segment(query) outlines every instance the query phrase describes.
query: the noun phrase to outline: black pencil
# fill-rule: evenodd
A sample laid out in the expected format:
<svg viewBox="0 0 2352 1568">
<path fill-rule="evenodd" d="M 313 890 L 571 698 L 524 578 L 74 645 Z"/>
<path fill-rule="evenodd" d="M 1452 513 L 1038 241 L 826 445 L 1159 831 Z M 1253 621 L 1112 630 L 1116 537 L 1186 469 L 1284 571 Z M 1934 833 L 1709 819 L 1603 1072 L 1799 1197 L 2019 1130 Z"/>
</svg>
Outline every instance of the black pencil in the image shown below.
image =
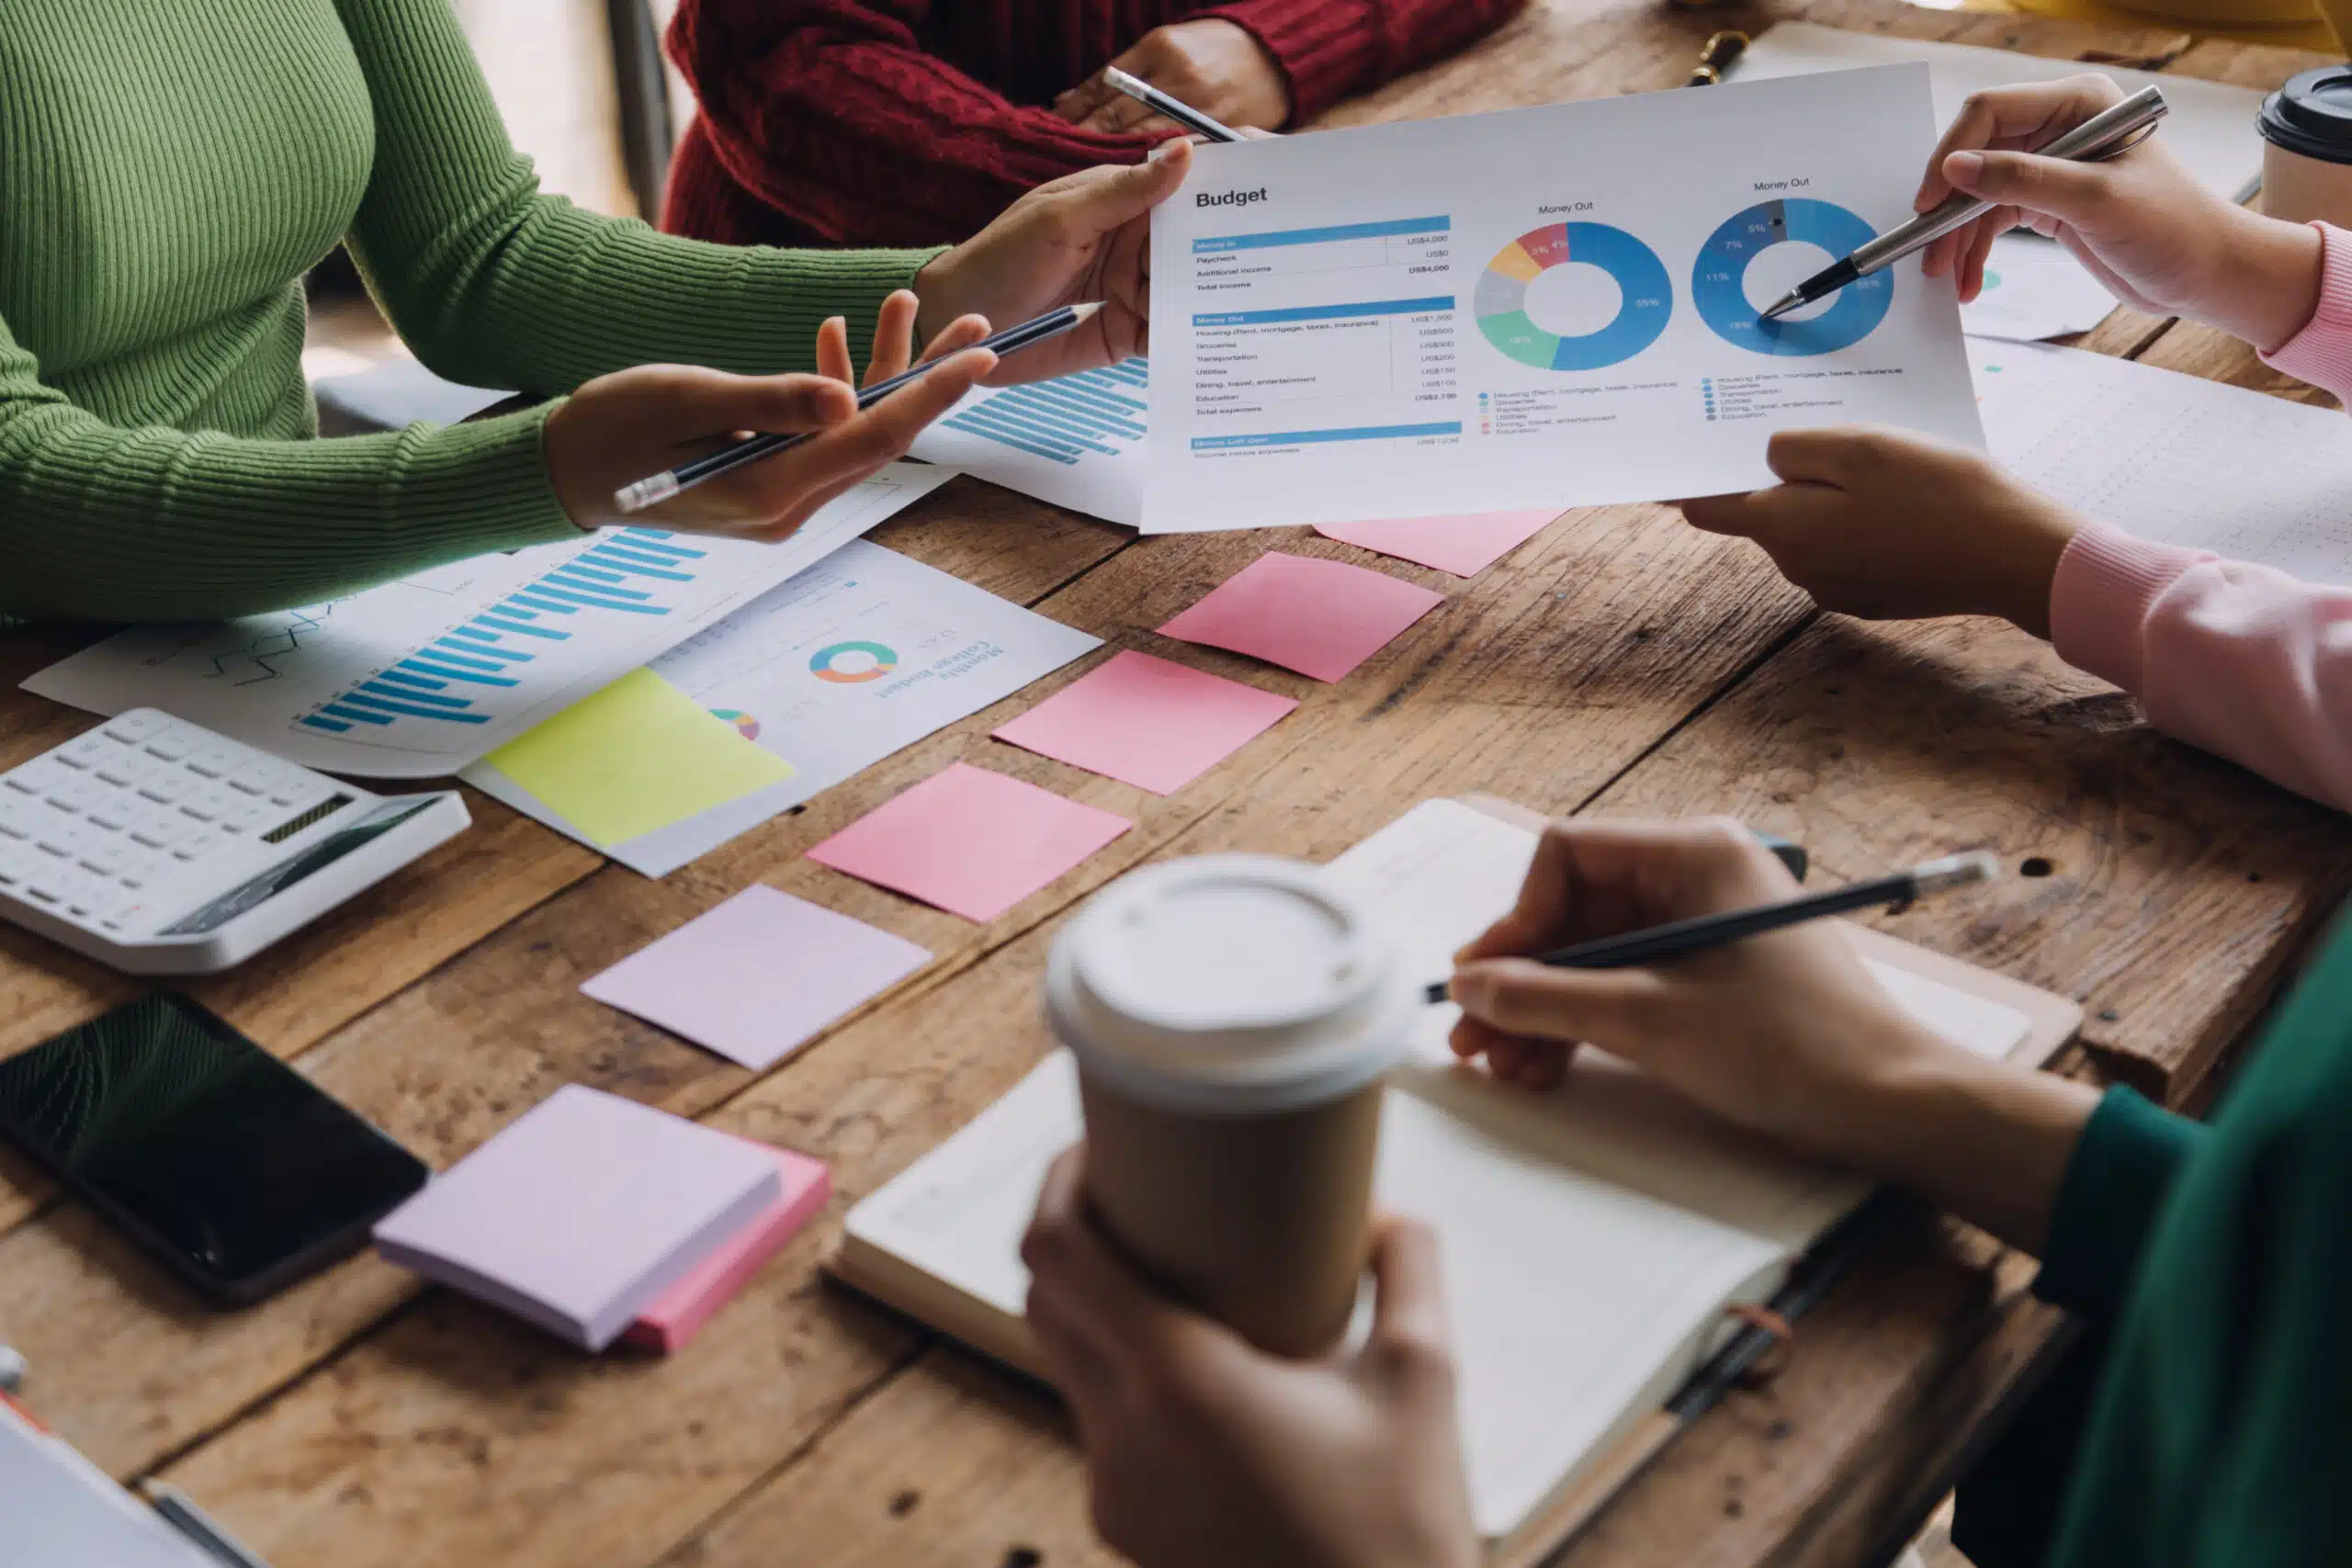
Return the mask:
<svg viewBox="0 0 2352 1568">
<path fill-rule="evenodd" d="M 615 506 L 624 514 L 639 513 L 708 479 L 774 455 L 811 438 L 811 433 L 758 434 L 670 470 L 631 483 L 614 492 Z M 994 334 L 969 347 L 987 348 L 1001 357 L 1072 330 L 1090 320 L 1103 308 L 1098 301 L 1060 308 Z M 921 365 L 860 390 L 856 405 L 863 411 L 933 370 L 952 355 Z"/>
<path fill-rule="evenodd" d="M 1670 960 L 1802 922 L 1878 906 L 1901 905 L 1948 888 L 1990 880 L 1998 874 L 1998 862 L 1986 852 L 1969 852 L 1926 863 L 1901 873 L 1770 905 L 1687 919 L 1536 954 L 1536 962 L 1554 967 L 1589 969 L 1628 967 Z M 1437 981 L 1427 987 L 1426 998 L 1431 1004 L 1450 1000 L 1450 981 Z"/>
</svg>

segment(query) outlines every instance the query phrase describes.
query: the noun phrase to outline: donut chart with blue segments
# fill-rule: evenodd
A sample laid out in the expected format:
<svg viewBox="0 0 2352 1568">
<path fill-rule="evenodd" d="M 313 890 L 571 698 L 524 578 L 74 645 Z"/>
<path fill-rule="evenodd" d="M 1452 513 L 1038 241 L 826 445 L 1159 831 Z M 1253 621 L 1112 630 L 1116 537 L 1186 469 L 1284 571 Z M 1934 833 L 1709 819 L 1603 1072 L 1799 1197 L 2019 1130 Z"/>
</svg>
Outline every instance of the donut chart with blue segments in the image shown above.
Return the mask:
<svg viewBox="0 0 2352 1568">
<path fill-rule="evenodd" d="M 1623 230 L 1594 222 L 1572 221 L 1545 225 L 1523 234 L 1498 253 L 1481 276 L 1473 298 L 1474 313 L 1487 341 L 1507 357 L 1539 369 L 1572 371 L 1600 369 L 1629 359 L 1652 344 L 1665 330 L 1671 314 L 1671 279 L 1662 261 L 1645 243 Z M 1570 337 L 1553 333 L 1536 323 L 1524 308 L 1529 286 L 1542 273 L 1571 262 L 1600 267 L 1613 278 L 1622 293 L 1619 310 L 1610 322 L 1596 332 Z"/>
<path fill-rule="evenodd" d="M 1795 197 L 1771 200 L 1740 211 L 1716 230 L 1701 250 L 1692 279 L 1692 300 L 1702 320 L 1724 341 L 1763 355 L 1805 356 L 1835 352 L 1862 341 L 1884 320 L 1893 299 L 1893 273 L 1886 268 L 1854 281 L 1838 294 L 1830 309 L 1807 320 L 1762 321 L 1744 288 L 1747 270 L 1761 254 L 1783 243 L 1804 242 L 1819 247 L 1834 258 L 1843 257 L 1874 237 L 1872 226 L 1849 209 L 1818 199 Z"/>
</svg>

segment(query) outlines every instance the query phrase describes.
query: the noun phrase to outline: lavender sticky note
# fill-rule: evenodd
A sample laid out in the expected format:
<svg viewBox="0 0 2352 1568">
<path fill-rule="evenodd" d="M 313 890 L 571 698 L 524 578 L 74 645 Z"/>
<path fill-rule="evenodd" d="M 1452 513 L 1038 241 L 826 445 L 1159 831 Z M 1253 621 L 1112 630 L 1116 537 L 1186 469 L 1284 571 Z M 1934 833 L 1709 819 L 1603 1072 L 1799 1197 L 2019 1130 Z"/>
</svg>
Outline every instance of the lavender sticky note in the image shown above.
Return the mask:
<svg viewBox="0 0 2352 1568">
<path fill-rule="evenodd" d="M 1124 651 L 994 732 L 998 739 L 1164 795 L 1178 790 L 1295 709 L 1295 700 L 1138 652 Z"/>
<path fill-rule="evenodd" d="M 376 1226 L 376 1247 L 388 1260 L 503 1308 L 593 1352 L 605 1348 L 670 1285 L 780 1200 L 777 1162 L 757 1146 L 630 1100 L 568 1084 L 468 1156 Z"/>
<path fill-rule="evenodd" d="M 756 1071 L 771 1066 L 831 1023 L 930 961 L 930 953 L 913 942 L 767 886 L 754 886 L 583 983 L 582 993 L 666 1029 Z"/>
</svg>

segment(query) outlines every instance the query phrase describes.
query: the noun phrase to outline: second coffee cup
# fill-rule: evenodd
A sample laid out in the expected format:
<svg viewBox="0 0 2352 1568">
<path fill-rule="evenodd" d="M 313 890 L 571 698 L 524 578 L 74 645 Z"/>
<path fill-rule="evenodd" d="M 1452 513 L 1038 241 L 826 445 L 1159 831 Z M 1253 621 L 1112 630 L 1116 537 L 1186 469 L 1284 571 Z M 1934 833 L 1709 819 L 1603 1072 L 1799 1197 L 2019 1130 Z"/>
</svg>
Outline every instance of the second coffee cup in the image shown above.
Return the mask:
<svg viewBox="0 0 2352 1568">
<path fill-rule="evenodd" d="M 1372 1187 L 1385 1074 L 1401 1059 L 1419 1001 L 1369 908 L 1311 865 L 1262 856 L 1219 855 L 1170 863 L 1128 876 L 1096 897 L 1058 938 L 1049 960 L 1045 996 L 1049 1024 L 1078 1062 L 1086 1124 L 1088 1201 L 1114 1241 L 1161 1286 L 1273 1353 L 1305 1357 L 1329 1348 L 1346 1329 L 1369 1252 Z"/>
</svg>

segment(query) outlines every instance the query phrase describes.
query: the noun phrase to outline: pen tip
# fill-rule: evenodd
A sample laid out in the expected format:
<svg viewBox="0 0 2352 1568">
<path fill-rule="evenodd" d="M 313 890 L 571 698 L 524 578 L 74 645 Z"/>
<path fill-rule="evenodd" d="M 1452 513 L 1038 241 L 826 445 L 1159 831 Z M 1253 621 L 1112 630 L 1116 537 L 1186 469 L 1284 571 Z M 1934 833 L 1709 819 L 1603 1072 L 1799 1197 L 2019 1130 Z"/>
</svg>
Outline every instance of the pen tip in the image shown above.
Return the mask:
<svg viewBox="0 0 2352 1568">
<path fill-rule="evenodd" d="M 1801 290 L 1792 290 L 1760 313 L 1760 320 L 1767 321 L 1777 320 L 1805 303 Z"/>
<path fill-rule="evenodd" d="M 1105 307 L 1102 301 L 1095 301 L 1075 305 L 1072 309 L 1076 322 L 1080 324 L 1091 319 Z"/>
<path fill-rule="evenodd" d="M 1918 892 L 1925 892 L 1995 880 L 2001 874 L 2002 867 L 2000 860 L 1989 852 L 1975 851 L 1959 853 L 1926 863 L 1914 869 L 1913 876 Z"/>
<path fill-rule="evenodd" d="M 1425 988 L 1425 999 L 1428 1004 L 1434 1005 L 1450 1001 L 1450 983 L 1446 981 L 1436 981 L 1429 984 Z"/>
</svg>

